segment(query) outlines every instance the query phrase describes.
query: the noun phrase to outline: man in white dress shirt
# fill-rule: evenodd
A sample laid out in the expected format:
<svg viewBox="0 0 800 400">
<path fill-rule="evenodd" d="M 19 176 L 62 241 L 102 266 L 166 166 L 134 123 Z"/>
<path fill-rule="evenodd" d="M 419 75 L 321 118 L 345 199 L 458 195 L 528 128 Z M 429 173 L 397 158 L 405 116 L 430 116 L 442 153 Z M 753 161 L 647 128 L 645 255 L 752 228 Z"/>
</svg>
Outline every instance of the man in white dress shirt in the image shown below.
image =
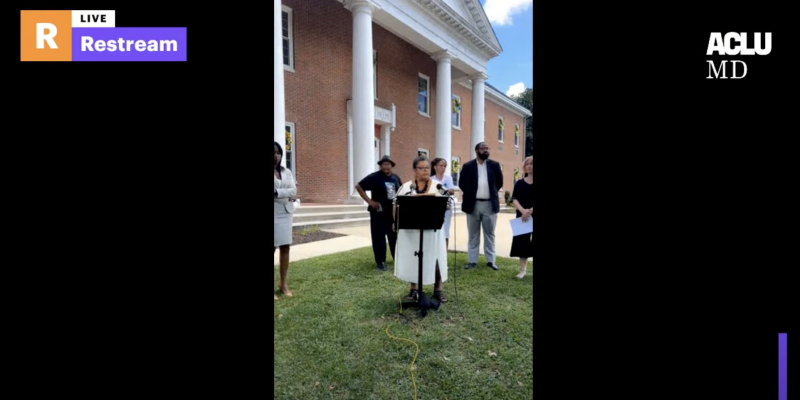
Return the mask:
<svg viewBox="0 0 800 400">
<path fill-rule="evenodd" d="M 469 236 L 468 253 L 468 263 L 464 268 L 469 269 L 476 267 L 479 254 L 480 234 L 483 229 L 484 241 L 484 253 L 487 260 L 487 267 L 498 270 L 495 260 L 495 227 L 500 207 L 498 191 L 502 189 L 503 177 L 499 163 L 489 159 L 490 152 L 487 143 L 480 142 L 475 149 L 477 158 L 465 163 L 462 167 L 459 178 L 459 186 L 462 191 L 462 211 L 466 213 Z"/>
</svg>

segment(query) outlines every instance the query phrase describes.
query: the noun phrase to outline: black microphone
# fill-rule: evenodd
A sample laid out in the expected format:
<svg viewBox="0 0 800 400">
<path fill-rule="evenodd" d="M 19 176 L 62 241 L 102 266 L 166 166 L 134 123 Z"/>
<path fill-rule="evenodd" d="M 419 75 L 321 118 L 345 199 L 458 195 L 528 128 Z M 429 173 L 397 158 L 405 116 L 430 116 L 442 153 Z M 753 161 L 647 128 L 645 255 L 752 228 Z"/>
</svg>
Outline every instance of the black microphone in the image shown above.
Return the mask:
<svg viewBox="0 0 800 400">
<path fill-rule="evenodd" d="M 449 197 L 452 197 L 452 195 L 450 194 L 448 189 L 447 189 L 440 183 L 441 184 L 437 184 L 437 189 L 439 190 L 440 194 L 445 195 Z"/>
</svg>

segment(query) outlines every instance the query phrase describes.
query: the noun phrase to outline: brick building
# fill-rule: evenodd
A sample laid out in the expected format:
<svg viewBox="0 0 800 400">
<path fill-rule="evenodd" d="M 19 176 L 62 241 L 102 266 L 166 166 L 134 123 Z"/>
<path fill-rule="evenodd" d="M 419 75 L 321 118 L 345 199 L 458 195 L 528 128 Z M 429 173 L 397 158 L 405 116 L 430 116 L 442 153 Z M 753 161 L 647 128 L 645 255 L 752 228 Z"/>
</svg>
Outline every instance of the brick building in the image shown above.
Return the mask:
<svg viewBox="0 0 800 400">
<path fill-rule="evenodd" d="M 286 148 L 285 164 L 295 173 L 298 184 L 298 196 L 308 203 L 358 203 L 362 201 L 354 189 L 355 182 L 377 169 L 377 160 L 388 153 L 397 163 L 396 172 L 405 181 L 412 178 L 411 159 L 425 151 L 430 158 L 441 157 L 460 164 L 475 157 L 473 149 L 478 142 L 485 141 L 491 147 L 492 158 L 503 165 L 505 179 L 503 188 L 510 192 L 513 187 L 515 169 L 520 169 L 524 156 L 524 126 L 530 112 L 487 83 L 486 64 L 500 53 L 502 49 L 478 0 L 289 0 L 274 0 L 275 25 L 274 80 L 274 138 Z M 450 171 L 457 183 L 457 174 Z"/>
</svg>

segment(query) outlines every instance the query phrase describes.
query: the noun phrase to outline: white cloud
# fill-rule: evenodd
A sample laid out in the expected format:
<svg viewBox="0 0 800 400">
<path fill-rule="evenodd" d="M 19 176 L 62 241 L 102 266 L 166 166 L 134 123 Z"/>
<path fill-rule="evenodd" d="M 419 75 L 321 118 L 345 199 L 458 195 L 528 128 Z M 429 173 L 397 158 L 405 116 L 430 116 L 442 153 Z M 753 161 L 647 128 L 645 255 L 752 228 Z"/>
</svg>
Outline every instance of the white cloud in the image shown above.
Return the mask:
<svg viewBox="0 0 800 400">
<path fill-rule="evenodd" d="M 517 95 L 518 95 L 524 92 L 526 88 L 524 82 L 520 82 L 515 84 L 511 85 L 506 93 L 507 96 L 511 97 Z"/>
<path fill-rule="evenodd" d="M 529 10 L 532 6 L 534 0 L 485 0 L 484 9 L 490 22 L 497 25 L 512 25 L 512 21 L 511 16 Z"/>
</svg>

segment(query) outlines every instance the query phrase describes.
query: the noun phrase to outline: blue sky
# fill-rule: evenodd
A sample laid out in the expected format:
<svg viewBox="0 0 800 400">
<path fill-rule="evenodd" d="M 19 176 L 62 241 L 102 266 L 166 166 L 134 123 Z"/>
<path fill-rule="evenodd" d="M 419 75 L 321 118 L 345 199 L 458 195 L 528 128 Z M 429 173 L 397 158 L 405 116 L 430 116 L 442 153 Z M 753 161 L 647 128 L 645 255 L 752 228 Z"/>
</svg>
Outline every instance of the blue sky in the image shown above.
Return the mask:
<svg viewBox="0 0 800 400">
<path fill-rule="evenodd" d="M 488 62 L 488 83 L 507 94 L 512 95 L 532 86 L 532 70 L 533 0 L 480 0 L 504 51 L 498 56 Z"/>
</svg>

